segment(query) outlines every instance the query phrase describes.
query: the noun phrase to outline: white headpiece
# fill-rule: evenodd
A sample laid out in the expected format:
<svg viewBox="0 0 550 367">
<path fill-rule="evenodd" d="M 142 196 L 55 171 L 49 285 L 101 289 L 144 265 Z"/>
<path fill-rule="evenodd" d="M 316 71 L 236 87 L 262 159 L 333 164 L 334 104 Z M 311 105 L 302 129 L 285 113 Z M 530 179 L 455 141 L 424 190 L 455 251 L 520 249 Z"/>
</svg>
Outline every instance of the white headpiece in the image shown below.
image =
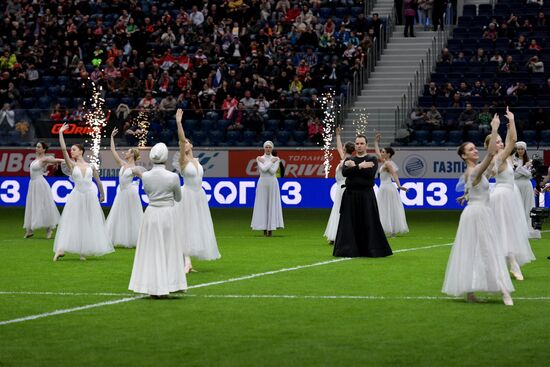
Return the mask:
<svg viewBox="0 0 550 367">
<path fill-rule="evenodd" d="M 158 164 L 164 163 L 167 161 L 168 157 L 168 150 L 167 146 L 163 143 L 157 143 L 151 150 L 149 156 L 152 162 Z"/>
<path fill-rule="evenodd" d="M 519 148 L 524 148 L 522 149 L 527 150 L 527 146 L 525 142 L 521 141 L 517 141 L 515 145 L 516 149 Z"/>
<path fill-rule="evenodd" d="M 271 146 L 271 148 L 274 148 L 274 146 L 273 142 L 268 140 L 269 141 L 266 141 L 263 145 L 264 149 L 267 146 Z"/>
</svg>

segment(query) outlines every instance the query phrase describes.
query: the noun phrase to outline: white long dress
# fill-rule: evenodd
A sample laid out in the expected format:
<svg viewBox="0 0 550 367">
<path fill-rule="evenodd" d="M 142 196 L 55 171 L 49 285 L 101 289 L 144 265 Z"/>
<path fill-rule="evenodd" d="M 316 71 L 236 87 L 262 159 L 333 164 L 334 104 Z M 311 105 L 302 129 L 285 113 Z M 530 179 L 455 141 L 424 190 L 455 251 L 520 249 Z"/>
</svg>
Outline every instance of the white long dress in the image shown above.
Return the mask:
<svg viewBox="0 0 550 367">
<path fill-rule="evenodd" d="M 409 231 L 406 219 L 404 207 L 400 197 L 399 192 L 393 182 L 392 177 L 386 166 L 390 163 L 395 171 L 399 168 L 392 161 L 388 161 L 379 168 L 380 180 L 380 185 L 376 196 L 379 212 L 380 220 L 385 233 L 389 234 L 408 233 Z"/>
<path fill-rule="evenodd" d="M 93 175 L 92 168 L 87 166 L 84 173 L 79 167 L 75 165 L 72 171 L 71 178 L 75 186 L 67 198 L 67 201 L 62 213 L 58 229 L 56 233 L 54 244 L 54 252 L 76 253 L 85 256 L 91 255 L 100 256 L 115 251 L 108 236 L 105 224 L 105 218 L 97 196 L 97 190 L 92 181 Z"/>
<path fill-rule="evenodd" d="M 138 190 L 138 186 L 132 181 L 133 177 L 132 168 L 125 168 L 121 167 L 119 171 L 119 188 L 109 214 L 106 221 L 107 230 L 111 241 L 114 245 L 130 248 L 136 247 L 139 230 L 143 214 L 143 210 Z"/>
<path fill-rule="evenodd" d="M 181 171 L 184 183 L 181 189 L 182 200 L 175 204 L 176 218 L 177 222 L 178 240 L 182 247 L 183 253 L 188 256 L 193 256 L 203 260 L 214 260 L 221 257 L 218 248 L 207 197 L 202 187 L 202 180 L 204 173 L 203 167 L 195 159 L 195 163 L 189 161 Z"/>
<path fill-rule="evenodd" d="M 24 223 L 23 227 L 28 231 L 33 231 L 39 228 L 55 228 L 59 222 L 60 218 L 60 214 L 57 208 L 52 195 L 50 187 L 44 177 L 44 167 L 41 160 L 37 159 L 30 163 L 30 180 L 26 200 Z"/>
<path fill-rule="evenodd" d="M 167 295 L 172 292 L 182 291 L 187 289 L 184 261 L 184 256 L 177 241 L 175 213 L 173 209 L 174 201 L 181 201 L 181 195 L 179 179 L 177 174 L 167 171 L 163 165 L 155 164 L 151 170 L 142 174 L 143 187 L 149 198 L 149 204 L 145 211 L 140 229 L 129 287 L 134 292 L 158 296 Z"/>
<path fill-rule="evenodd" d="M 342 196 L 345 189 L 344 187 L 346 178 L 342 175 L 342 161 L 337 167 L 335 172 L 336 186 L 333 205 L 331 211 L 327 225 L 325 230 L 324 235 L 329 241 L 335 241 L 339 221 L 340 217 L 340 208 Z"/>
<path fill-rule="evenodd" d="M 525 211 L 520 196 L 519 191 L 515 188 L 514 179 L 514 172 L 510 160 L 506 160 L 506 169 L 496 175 L 496 185 L 490 196 L 490 203 L 498 230 L 499 238 L 499 244 L 502 248 L 505 256 L 513 255 L 520 266 L 536 259 L 531 249 L 528 238 L 527 224 L 525 216 Z"/>
<path fill-rule="evenodd" d="M 514 291 L 502 249 L 499 245 L 497 231 L 503 230 L 494 221 L 490 204 L 489 183 L 486 177 L 482 176 L 481 181 L 473 188 L 471 184 L 475 177 L 470 177 L 466 191 L 469 196 L 468 204 L 461 214 L 458 228 L 453 246 L 448 261 L 442 292 L 452 296 L 460 296 L 466 293 L 478 291 L 491 292 L 500 292 L 504 289 L 510 292 Z"/>
<path fill-rule="evenodd" d="M 531 239 L 540 239 L 541 235 L 540 231 L 533 228 L 531 224 L 530 210 L 535 207 L 534 192 L 531 180 L 532 176 L 530 170 L 523 166 L 523 160 L 516 158 L 515 161 L 517 167 L 514 172 L 514 177 L 516 186 L 519 191 L 523 205 L 527 224 L 528 236 Z"/>
<path fill-rule="evenodd" d="M 266 230 L 271 231 L 280 228 L 284 228 L 280 192 L 278 182 L 275 176 L 279 166 L 279 159 L 274 164 L 272 161 L 273 156 L 269 155 L 263 155 L 264 163 L 258 162 L 258 166 L 260 173 L 260 177 L 257 184 L 251 227 L 254 230 Z"/>
</svg>

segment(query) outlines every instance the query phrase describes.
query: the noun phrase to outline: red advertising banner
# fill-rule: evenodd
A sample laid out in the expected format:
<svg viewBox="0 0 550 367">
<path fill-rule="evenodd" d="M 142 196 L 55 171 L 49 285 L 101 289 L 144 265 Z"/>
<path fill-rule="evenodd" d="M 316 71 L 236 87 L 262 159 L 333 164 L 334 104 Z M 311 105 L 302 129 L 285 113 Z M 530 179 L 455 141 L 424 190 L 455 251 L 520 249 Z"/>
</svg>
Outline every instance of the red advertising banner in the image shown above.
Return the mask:
<svg viewBox="0 0 550 367">
<path fill-rule="evenodd" d="M 308 150 L 289 150 L 277 149 L 278 154 L 285 166 L 285 177 L 308 178 L 325 178 L 325 173 L 324 159 L 322 149 Z M 256 161 L 256 157 L 264 153 L 262 150 L 240 150 L 238 151 L 229 151 L 229 177 L 250 177 L 259 175 Z M 336 167 L 339 163 L 340 159 L 336 149 L 332 155 L 331 168 L 328 177 L 334 177 Z"/>
<path fill-rule="evenodd" d="M 29 175 L 29 167 L 31 162 L 36 158 L 34 149 L 0 149 L 0 176 L 25 176 Z M 58 158 L 62 158 L 61 150 L 57 149 L 49 149 L 47 154 Z"/>
</svg>

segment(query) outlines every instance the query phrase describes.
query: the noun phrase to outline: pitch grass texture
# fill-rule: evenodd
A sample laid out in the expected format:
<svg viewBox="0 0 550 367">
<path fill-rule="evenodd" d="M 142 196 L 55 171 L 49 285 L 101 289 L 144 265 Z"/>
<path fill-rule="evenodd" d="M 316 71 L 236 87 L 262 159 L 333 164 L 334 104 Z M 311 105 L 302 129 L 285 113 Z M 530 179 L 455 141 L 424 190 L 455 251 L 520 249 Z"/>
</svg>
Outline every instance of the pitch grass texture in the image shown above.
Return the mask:
<svg viewBox="0 0 550 367">
<path fill-rule="evenodd" d="M 469 366 L 505 365 L 516 366 L 548 365 L 550 353 L 550 280 L 550 233 L 543 233 L 543 240 L 530 242 L 538 259 L 523 268 L 526 281 L 515 281 L 515 307 L 504 307 L 499 295 L 480 295 L 488 303 L 475 305 L 440 294 L 450 245 L 397 253 L 388 258 L 347 260 L 247 279 L 190 289 L 187 294 L 164 300 L 140 299 L 21 322 L 0 325 L 0 366 L 364 366 L 368 365 Z M 135 250 L 119 249 L 113 254 L 83 261 L 70 254 L 57 263 L 52 262 L 53 240 L 45 240 L 45 231 L 37 231 L 32 239 L 23 240 L 23 210 L 1 208 L 0 213 L 0 286 L 0 296 L 0 322 L 55 311 L 122 299 L 132 295 L 127 290 Z M 251 210 L 212 210 L 222 259 L 212 262 L 193 261 L 198 272 L 188 276 L 190 286 L 332 260 L 332 249 L 322 237 L 329 210 L 285 210 L 286 228 L 267 238 L 249 228 Z M 452 243 L 460 212 L 434 212 L 412 211 L 407 213 L 411 234 L 389 240 L 396 251 Z M 13 294 L 8 292 L 86 293 L 81 295 L 31 294 Z"/>
</svg>

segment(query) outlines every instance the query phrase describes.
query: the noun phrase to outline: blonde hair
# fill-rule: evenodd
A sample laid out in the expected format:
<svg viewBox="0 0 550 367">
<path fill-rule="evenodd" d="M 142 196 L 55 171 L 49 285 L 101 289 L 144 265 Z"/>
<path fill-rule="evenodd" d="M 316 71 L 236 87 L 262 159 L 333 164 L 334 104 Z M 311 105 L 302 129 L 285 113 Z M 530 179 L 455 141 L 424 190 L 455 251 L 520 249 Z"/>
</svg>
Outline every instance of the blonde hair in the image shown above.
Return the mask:
<svg viewBox="0 0 550 367">
<path fill-rule="evenodd" d="M 484 147 L 487 149 L 489 145 L 491 137 L 491 135 L 487 135 L 484 141 Z"/>
<path fill-rule="evenodd" d="M 140 158 L 140 153 L 139 149 L 134 147 L 130 149 L 133 155 L 134 159 L 134 161 L 138 161 Z"/>
</svg>

